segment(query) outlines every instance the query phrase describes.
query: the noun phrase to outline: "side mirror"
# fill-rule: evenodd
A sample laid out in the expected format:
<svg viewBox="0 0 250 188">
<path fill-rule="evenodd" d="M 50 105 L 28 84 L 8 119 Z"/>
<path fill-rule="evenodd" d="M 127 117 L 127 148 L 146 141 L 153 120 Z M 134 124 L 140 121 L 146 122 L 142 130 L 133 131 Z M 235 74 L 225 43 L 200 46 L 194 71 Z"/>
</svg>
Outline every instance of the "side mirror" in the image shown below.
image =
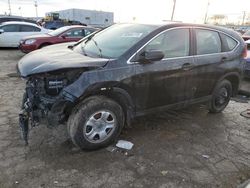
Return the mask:
<svg viewBox="0 0 250 188">
<path fill-rule="evenodd" d="M 66 34 L 64 34 L 60 36 L 62 37 L 60 38 L 66 39 L 67 35 Z"/>
<path fill-rule="evenodd" d="M 141 63 L 147 63 L 157 61 L 159 61 L 164 58 L 164 53 L 162 51 L 158 50 L 152 50 L 148 51 L 145 51 L 139 55 L 138 59 L 136 61 L 140 62 Z"/>
<path fill-rule="evenodd" d="M 2 29 L 0 29 L 0 34 L 4 33 L 4 30 Z"/>
</svg>

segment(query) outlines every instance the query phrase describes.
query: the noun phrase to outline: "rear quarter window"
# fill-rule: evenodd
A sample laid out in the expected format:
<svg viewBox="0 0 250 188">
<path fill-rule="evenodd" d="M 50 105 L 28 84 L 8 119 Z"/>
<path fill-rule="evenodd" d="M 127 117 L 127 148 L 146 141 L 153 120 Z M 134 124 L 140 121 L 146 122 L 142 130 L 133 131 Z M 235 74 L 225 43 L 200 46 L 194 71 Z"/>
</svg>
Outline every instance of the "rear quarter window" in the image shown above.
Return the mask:
<svg viewBox="0 0 250 188">
<path fill-rule="evenodd" d="M 42 29 L 33 26 L 25 25 L 21 25 L 21 27 L 20 31 L 23 32 L 40 32 L 41 30 Z"/>
<path fill-rule="evenodd" d="M 224 52 L 231 51 L 237 46 L 238 42 L 236 40 L 229 36 L 222 33 L 221 34 L 221 35 L 223 43 L 223 50 Z"/>
</svg>

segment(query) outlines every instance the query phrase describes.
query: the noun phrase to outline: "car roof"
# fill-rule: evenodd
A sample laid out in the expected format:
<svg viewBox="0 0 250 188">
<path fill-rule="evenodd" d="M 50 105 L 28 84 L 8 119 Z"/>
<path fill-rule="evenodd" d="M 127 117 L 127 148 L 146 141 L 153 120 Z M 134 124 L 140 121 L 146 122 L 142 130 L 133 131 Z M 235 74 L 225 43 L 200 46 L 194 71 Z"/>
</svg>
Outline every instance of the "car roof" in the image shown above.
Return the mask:
<svg viewBox="0 0 250 188">
<path fill-rule="evenodd" d="M 225 33 L 232 36 L 240 41 L 241 37 L 237 32 L 232 29 L 226 28 L 221 26 L 217 26 L 208 24 L 198 24 L 188 23 L 172 22 L 168 22 L 170 23 L 158 24 L 148 24 L 150 25 L 154 25 L 159 27 L 158 29 L 164 30 L 165 29 L 175 28 L 180 27 L 188 27 L 193 28 L 191 27 L 202 28 L 207 29 L 214 30 Z"/>
<path fill-rule="evenodd" d="M 65 28 L 69 29 L 76 28 L 80 28 L 78 27 L 83 28 L 88 28 L 97 29 L 97 28 L 89 26 L 77 25 L 71 25 L 69 26 L 62 26 Z"/>
<path fill-rule="evenodd" d="M 7 22 L 3 22 L 1 25 L 17 24 L 18 25 L 27 25 L 39 27 L 37 24 L 27 22 L 23 21 L 9 21 Z"/>
</svg>

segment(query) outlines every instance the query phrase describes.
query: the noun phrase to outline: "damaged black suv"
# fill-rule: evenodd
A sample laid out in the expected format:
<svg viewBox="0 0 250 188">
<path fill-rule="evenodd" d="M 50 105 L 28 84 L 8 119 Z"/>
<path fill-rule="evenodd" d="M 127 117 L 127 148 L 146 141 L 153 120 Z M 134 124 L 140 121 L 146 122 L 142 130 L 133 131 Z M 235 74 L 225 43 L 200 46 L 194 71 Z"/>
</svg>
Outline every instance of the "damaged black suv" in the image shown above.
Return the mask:
<svg viewBox="0 0 250 188">
<path fill-rule="evenodd" d="M 67 122 L 68 132 L 74 144 L 83 149 L 95 149 L 106 146 L 114 141 L 119 135 L 124 125 L 130 125 L 132 118 L 154 112 L 154 113 L 171 108 L 181 108 L 194 103 L 207 103 L 209 111 L 213 113 L 221 112 L 228 104 L 231 96 L 237 94 L 244 65 L 245 44 L 241 37 L 233 31 L 218 27 L 177 23 L 161 25 L 127 24 L 117 24 L 89 36 L 76 43 L 65 43 L 44 48 L 31 53 L 22 58 L 18 64 L 18 70 L 22 78 L 27 80 L 20 116 L 20 126 L 25 140 L 27 143 L 29 127 L 45 122 L 50 128 Z"/>
</svg>

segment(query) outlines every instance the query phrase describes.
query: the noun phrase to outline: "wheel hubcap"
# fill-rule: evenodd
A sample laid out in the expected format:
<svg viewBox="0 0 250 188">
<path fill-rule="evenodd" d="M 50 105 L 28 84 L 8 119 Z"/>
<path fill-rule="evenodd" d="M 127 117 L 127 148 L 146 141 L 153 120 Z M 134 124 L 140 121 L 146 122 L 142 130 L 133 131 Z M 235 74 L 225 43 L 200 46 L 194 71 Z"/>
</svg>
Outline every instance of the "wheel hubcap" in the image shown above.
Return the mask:
<svg viewBox="0 0 250 188">
<path fill-rule="evenodd" d="M 222 88 L 221 88 L 217 95 L 215 99 L 215 105 L 218 107 L 220 107 L 228 102 L 229 97 L 227 89 L 224 87 Z"/>
<path fill-rule="evenodd" d="M 99 143 L 104 141 L 108 139 L 112 134 L 115 128 L 116 123 L 116 119 L 114 114 L 112 112 L 106 111 L 101 111 L 94 113 L 87 121 L 84 127 L 83 133 L 85 137 L 89 142 L 94 143 Z"/>
</svg>

